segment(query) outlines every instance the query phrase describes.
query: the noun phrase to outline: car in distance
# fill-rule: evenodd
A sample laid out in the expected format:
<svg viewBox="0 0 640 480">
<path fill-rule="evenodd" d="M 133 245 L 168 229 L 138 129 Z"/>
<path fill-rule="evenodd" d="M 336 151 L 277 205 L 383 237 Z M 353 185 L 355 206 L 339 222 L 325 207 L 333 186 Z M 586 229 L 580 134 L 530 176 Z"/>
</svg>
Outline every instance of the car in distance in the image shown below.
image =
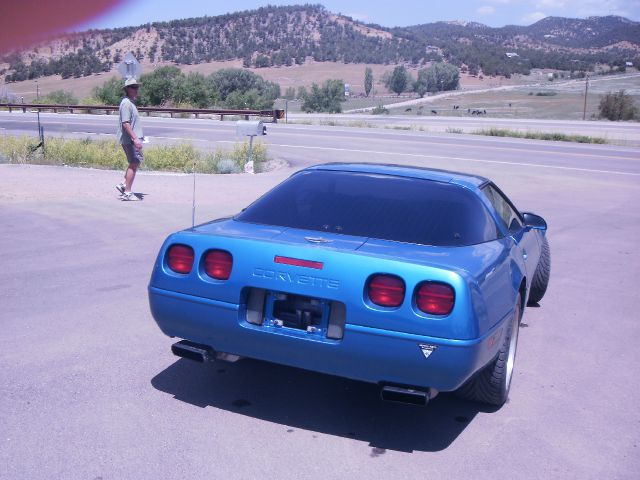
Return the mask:
<svg viewBox="0 0 640 480">
<path fill-rule="evenodd" d="M 217 220 L 169 235 L 159 252 L 148 287 L 151 312 L 160 329 L 168 336 L 183 339 L 171 347 L 175 355 L 200 361 L 247 357 L 379 384 L 383 399 L 424 405 L 440 391 L 454 391 L 469 399 L 500 406 L 507 400 L 513 373 L 520 321 L 526 304 L 541 301 L 549 282 L 550 256 L 545 220 L 535 214 L 519 212 L 497 186 L 485 178 L 446 171 L 380 164 L 322 164 L 297 172 L 234 217 Z"/>
</svg>

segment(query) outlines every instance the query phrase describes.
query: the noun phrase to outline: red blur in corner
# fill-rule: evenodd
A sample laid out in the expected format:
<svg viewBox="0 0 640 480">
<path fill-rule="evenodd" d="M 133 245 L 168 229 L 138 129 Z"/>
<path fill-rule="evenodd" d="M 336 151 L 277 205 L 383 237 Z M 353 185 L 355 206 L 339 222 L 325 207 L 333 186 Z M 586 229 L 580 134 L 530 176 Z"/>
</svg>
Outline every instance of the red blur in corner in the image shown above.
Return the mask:
<svg viewBox="0 0 640 480">
<path fill-rule="evenodd" d="M 21 0 L 4 0 L 2 6 L 2 15 L 0 15 L 0 54 L 16 48 L 26 47 L 73 28 L 112 9 L 121 4 L 123 0 L 67 0 L 63 1 Z"/>
</svg>

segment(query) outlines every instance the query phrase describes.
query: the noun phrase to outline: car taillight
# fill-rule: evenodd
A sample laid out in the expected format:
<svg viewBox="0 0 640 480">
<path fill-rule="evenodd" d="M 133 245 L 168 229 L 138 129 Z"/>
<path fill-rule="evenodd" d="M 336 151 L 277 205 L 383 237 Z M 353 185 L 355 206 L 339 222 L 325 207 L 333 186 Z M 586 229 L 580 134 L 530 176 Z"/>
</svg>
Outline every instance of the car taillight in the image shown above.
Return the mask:
<svg viewBox="0 0 640 480">
<path fill-rule="evenodd" d="M 191 272 L 194 260 L 194 252 L 191 247 L 184 245 L 178 245 L 178 244 L 170 247 L 167 253 L 167 264 L 170 269 L 176 273 L 187 274 Z"/>
<path fill-rule="evenodd" d="M 436 315 L 447 315 L 452 311 L 455 300 L 455 294 L 452 287 L 445 284 L 433 282 L 425 282 L 418 287 L 416 295 L 416 303 L 419 309 L 426 313 Z"/>
<path fill-rule="evenodd" d="M 396 276 L 384 274 L 381 274 L 371 277 L 368 283 L 367 293 L 371 302 L 377 305 L 387 307 L 397 307 L 401 305 L 404 299 L 405 293 L 405 285 L 403 280 Z"/>
<path fill-rule="evenodd" d="M 233 260 L 232 256 L 229 252 L 222 250 L 210 250 L 205 257 L 205 272 L 211 277 L 218 280 L 227 280 L 230 276 L 233 264 Z"/>
</svg>

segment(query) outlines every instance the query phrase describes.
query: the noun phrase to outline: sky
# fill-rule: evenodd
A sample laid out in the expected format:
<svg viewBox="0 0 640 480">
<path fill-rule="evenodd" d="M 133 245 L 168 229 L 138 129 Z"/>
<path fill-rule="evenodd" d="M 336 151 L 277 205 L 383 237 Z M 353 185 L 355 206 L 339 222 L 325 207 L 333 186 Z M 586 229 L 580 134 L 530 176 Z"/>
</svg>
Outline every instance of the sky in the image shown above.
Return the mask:
<svg viewBox="0 0 640 480">
<path fill-rule="evenodd" d="M 640 21 L 640 0 L 455 0 L 451 1 L 407 0 L 383 1 L 361 0 L 350 1 L 330 0 L 316 1 L 312 0 L 280 1 L 237 0 L 233 2 L 209 0 L 124 0 L 115 8 L 103 15 L 78 26 L 73 30 L 83 30 L 89 28 L 109 28 L 140 25 L 145 23 L 208 15 L 213 16 L 237 11 L 254 9 L 265 5 L 291 5 L 309 3 L 321 3 L 331 12 L 345 14 L 363 22 L 379 24 L 386 27 L 405 26 L 444 20 L 459 20 L 474 21 L 497 27 L 509 24 L 529 25 L 547 16 L 559 16 L 577 18 L 592 16 L 617 15 Z"/>
</svg>

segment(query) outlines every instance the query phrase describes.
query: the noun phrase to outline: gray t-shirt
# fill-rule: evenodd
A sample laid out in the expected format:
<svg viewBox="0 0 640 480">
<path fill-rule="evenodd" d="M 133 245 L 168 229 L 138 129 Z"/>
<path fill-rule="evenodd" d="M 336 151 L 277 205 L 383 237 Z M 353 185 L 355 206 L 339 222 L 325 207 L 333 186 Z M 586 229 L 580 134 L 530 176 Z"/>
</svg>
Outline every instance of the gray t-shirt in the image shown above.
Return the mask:
<svg viewBox="0 0 640 480">
<path fill-rule="evenodd" d="M 143 132 L 142 127 L 139 121 L 139 117 L 137 109 L 134 103 L 126 96 L 121 102 L 119 108 L 119 120 L 117 134 L 117 139 L 120 144 L 132 144 L 133 142 L 128 133 L 123 129 L 122 124 L 126 122 L 130 123 L 132 129 L 137 138 L 143 138 Z"/>
</svg>

